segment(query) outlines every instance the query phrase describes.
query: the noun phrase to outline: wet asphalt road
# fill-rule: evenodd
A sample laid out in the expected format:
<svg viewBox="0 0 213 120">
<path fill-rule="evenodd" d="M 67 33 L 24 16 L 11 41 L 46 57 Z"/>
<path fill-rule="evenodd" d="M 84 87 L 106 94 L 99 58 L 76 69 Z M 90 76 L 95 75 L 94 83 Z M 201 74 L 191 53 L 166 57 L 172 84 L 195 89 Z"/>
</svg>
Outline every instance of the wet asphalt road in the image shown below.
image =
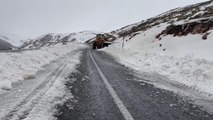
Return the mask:
<svg viewBox="0 0 213 120">
<path fill-rule="evenodd" d="M 123 103 L 128 111 L 130 113 L 134 120 L 213 120 L 213 116 L 204 111 L 200 110 L 199 106 L 194 105 L 184 100 L 179 96 L 171 92 L 154 87 L 153 85 L 137 81 L 138 78 L 134 76 L 134 72 L 130 69 L 123 66 L 116 62 L 114 58 L 104 52 L 100 52 L 91 50 L 91 54 L 112 87 L 117 95 Z M 125 119 L 103 81 L 89 54 L 89 49 L 84 50 L 80 65 L 78 66 L 77 71 L 69 76 L 69 80 L 66 84 L 72 94 L 73 94 L 74 98 L 68 100 L 62 105 L 58 107 L 59 114 L 55 116 L 60 120 L 125 120 Z"/>
</svg>

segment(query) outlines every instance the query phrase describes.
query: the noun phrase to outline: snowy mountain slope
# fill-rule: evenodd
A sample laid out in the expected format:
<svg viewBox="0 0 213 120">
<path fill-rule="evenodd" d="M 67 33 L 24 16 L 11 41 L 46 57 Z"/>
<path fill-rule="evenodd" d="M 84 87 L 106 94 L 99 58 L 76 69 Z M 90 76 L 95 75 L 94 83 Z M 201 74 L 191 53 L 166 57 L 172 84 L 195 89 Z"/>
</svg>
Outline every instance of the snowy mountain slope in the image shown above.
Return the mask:
<svg viewBox="0 0 213 120">
<path fill-rule="evenodd" d="M 54 33 L 44 35 L 32 40 L 28 42 L 26 42 L 20 47 L 23 48 L 36 48 L 41 47 L 54 45 L 59 43 L 66 44 L 68 42 L 72 42 L 76 41 L 77 42 L 84 43 L 88 40 L 95 37 L 97 33 L 98 35 L 100 32 L 87 31 L 83 31 L 81 32 L 72 33 L 56 34 L 52 34 Z"/>
<path fill-rule="evenodd" d="M 169 79 L 163 81 L 156 78 L 156 80 L 150 80 L 145 77 L 143 79 L 155 85 L 155 86 L 174 91 L 181 95 L 188 96 L 197 104 L 204 106 L 204 108 L 213 113 L 213 108 L 209 108 L 212 103 L 207 101 L 213 101 L 213 56 L 211 52 L 213 49 L 213 0 L 181 8 L 174 9 L 157 16 L 141 22 L 133 24 L 111 32 L 113 34 L 117 37 L 114 44 L 103 50 L 113 55 L 118 61 L 127 66 L 136 70 L 141 75 L 161 75 L 166 77 Z"/>
<path fill-rule="evenodd" d="M 200 58 L 213 59 L 213 56 L 208 54 L 209 49 L 211 49 L 210 45 L 212 44 L 211 39 L 212 41 L 213 19 L 213 0 L 181 8 L 179 8 L 169 11 L 157 16 L 144 21 L 127 26 L 112 32 L 113 34 L 118 36 L 117 42 L 122 44 L 124 40 L 125 48 L 129 49 L 133 49 L 139 51 L 149 51 L 154 52 L 171 55 L 185 56 L 191 54 L 192 54 L 196 57 Z M 204 46 L 208 46 L 208 49 L 204 49 L 203 50 Z"/>
<path fill-rule="evenodd" d="M 21 45 L 25 42 L 25 38 L 22 37 L 14 34 L 9 33 L 1 31 L 0 32 L 0 39 L 5 41 L 11 44 L 12 45 L 17 47 Z"/>
<path fill-rule="evenodd" d="M 156 16 L 152 18 L 130 25 L 124 27 L 120 29 L 113 31 L 114 34 L 119 35 L 119 37 L 125 37 L 134 33 L 142 31 L 146 31 L 146 30 L 159 25 L 163 23 L 171 24 L 178 23 L 183 23 L 191 21 L 195 21 L 199 19 L 208 18 L 212 18 L 213 14 L 213 5 L 212 0 L 205 2 L 187 6 L 182 8 L 177 8 L 166 12 L 162 14 Z"/>
</svg>

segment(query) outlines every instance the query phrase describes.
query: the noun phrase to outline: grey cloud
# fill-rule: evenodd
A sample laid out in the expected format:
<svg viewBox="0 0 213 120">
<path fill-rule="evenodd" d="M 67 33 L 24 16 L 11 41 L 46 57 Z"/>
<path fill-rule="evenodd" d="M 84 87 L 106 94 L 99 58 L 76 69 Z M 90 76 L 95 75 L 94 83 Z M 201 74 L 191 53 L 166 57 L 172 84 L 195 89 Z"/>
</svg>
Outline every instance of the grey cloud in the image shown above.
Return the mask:
<svg viewBox="0 0 213 120">
<path fill-rule="evenodd" d="M 21 35 L 25 37 L 35 37 L 39 35 L 51 32 L 52 33 L 71 32 L 85 30 L 108 31 L 114 30 L 129 24 L 143 20 L 161 13 L 174 8 L 191 4 L 204 1 L 202 0 L 187 0 L 183 1 L 177 0 L 176 1 L 172 0 L 0 0 L 0 28 L 1 30 Z"/>
</svg>

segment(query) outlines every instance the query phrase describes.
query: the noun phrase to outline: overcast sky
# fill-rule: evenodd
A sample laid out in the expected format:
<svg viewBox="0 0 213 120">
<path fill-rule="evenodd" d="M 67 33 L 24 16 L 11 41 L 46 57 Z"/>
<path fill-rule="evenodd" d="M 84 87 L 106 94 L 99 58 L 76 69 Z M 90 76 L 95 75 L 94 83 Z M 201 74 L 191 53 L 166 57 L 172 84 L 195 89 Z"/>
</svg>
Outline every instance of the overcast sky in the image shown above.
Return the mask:
<svg viewBox="0 0 213 120">
<path fill-rule="evenodd" d="M 117 29 L 124 26 L 149 18 L 166 11 L 174 8 L 191 4 L 201 2 L 207 0 L 0 0 L 0 30 L 3 31 L 13 33 L 25 37 L 32 38 L 47 33 L 54 33 L 75 32 L 79 31 L 88 30 L 102 31 L 106 32 Z"/>
</svg>

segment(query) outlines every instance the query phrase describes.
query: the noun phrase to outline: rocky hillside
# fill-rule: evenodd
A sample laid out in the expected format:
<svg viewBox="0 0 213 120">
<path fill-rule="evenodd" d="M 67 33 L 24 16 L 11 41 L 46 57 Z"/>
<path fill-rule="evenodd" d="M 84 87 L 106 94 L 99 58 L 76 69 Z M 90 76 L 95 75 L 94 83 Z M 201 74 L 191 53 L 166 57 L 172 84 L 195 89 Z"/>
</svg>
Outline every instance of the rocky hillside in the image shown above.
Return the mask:
<svg viewBox="0 0 213 120">
<path fill-rule="evenodd" d="M 160 36 L 164 34 L 172 34 L 176 36 L 178 33 L 178 36 L 185 35 L 189 33 L 198 34 L 202 33 L 206 33 L 208 30 L 212 29 L 213 19 L 213 0 L 209 1 L 192 5 L 181 8 L 177 8 L 164 13 L 149 19 L 141 21 L 141 22 L 126 26 L 122 28 L 112 32 L 114 34 L 119 36 L 120 37 L 125 37 L 129 36 L 133 37 L 137 35 L 137 32 L 144 31 L 156 26 L 160 26 L 160 24 L 167 24 L 168 28 L 160 33 L 159 32 L 160 35 L 156 34 L 156 38 L 160 38 Z M 177 31 L 173 31 L 176 30 L 177 28 Z M 188 32 L 183 32 L 186 31 Z"/>
<path fill-rule="evenodd" d="M 158 38 L 160 40 L 162 39 L 160 38 L 167 35 L 180 36 L 187 36 L 189 34 L 203 34 L 203 35 L 202 39 L 205 40 L 207 39 L 207 37 L 210 33 L 208 31 L 213 29 L 213 19 L 211 18 L 206 18 L 208 19 L 204 19 L 191 22 L 177 25 L 173 25 L 173 24 L 168 26 L 168 27 L 155 37 Z"/>
<path fill-rule="evenodd" d="M 82 43 L 84 43 L 90 39 L 95 37 L 97 33 L 98 35 L 100 32 L 84 31 L 75 33 L 57 34 L 52 34 L 54 33 L 44 35 L 32 40 L 28 42 L 26 42 L 20 47 L 26 49 L 37 48 L 41 47 L 54 45 L 59 44 L 66 44 L 68 42 L 72 42 L 76 41 Z"/>
</svg>

